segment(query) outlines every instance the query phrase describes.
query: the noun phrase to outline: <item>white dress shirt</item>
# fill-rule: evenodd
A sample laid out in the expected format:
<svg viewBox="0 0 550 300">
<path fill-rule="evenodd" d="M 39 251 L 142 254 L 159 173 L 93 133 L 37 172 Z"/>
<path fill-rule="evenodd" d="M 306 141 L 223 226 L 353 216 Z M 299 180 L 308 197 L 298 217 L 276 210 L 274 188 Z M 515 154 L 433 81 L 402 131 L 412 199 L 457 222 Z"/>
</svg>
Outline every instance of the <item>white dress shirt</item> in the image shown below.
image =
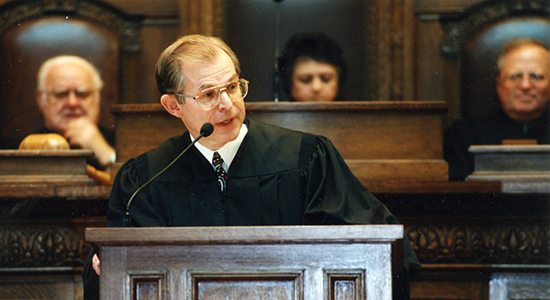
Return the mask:
<svg viewBox="0 0 550 300">
<path fill-rule="evenodd" d="M 227 172 L 240 146 L 248 131 L 247 127 L 244 123 L 241 127 L 238 137 L 234 140 L 227 143 L 219 149 L 215 150 L 212 150 L 204 146 L 199 142 L 195 143 L 195 146 L 208 161 L 212 164 L 213 156 L 214 152 L 218 152 L 223 160 L 222 166 Z M 191 141 L 195 140 L 191 134 Z"/>
</svg>

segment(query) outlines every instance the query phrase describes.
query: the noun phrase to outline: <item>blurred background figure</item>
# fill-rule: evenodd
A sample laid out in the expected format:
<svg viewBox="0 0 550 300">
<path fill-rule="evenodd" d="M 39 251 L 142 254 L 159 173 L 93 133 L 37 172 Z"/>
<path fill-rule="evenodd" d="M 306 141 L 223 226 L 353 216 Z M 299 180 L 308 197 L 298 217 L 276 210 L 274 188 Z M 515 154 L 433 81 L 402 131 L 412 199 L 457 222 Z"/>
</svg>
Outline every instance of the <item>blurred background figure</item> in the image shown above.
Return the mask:
<svg viewBox="0 0 550 300">
<path fill-rule="evenodd" d="M 306 101 L 327 102 L 337 100 L 341 89 L 345 82 L 347 74 L 346 65 L 343 56 L 341 47 L 329 37 L 322 33 L 302 33 L 294 36 L 287 43 L 279 59 L 279 69 L 283 90 L 285 95 L 288 100 L 302 102 Z"/>
<path fill-rule="evenodd" d="M 116 159 L 114 147 L 114 131 L 98 127 L 100 111 L 100 92 L 103 86 L 103 82 L 97 69 L 85 59 L 75 56 L 64 55 L 51 58 L 45 61 L 38 70 L 37 103 L 44 120 L 44 128 L 35 133 L 57 133 L 66 138 L 72 148 L 88 149 L 93 151 L 94 155 L 90 163 L 98 169 L 106 170 Z"/>
<path fill-rule="evenodd" d="M 474 171 L 474 157 L 467 149 L 472 145 L 493 145 L 502 144 L 504 140 L 529 140 L 541 144 L 550 144 L 550 121 L 548 104 L 550 97 L 550 55 L 549 48 L 539 40 L 528 38 L 521 38 L 512 40 L 505 44 L 497 59 L 497 66 L 499 73 L 496 78 L 496 88 L 501 106 L 482 117 L 456 120 L 444 133 L 444 157 L 449 165 L 449 180 L 463 180 Z"/>
</svg>

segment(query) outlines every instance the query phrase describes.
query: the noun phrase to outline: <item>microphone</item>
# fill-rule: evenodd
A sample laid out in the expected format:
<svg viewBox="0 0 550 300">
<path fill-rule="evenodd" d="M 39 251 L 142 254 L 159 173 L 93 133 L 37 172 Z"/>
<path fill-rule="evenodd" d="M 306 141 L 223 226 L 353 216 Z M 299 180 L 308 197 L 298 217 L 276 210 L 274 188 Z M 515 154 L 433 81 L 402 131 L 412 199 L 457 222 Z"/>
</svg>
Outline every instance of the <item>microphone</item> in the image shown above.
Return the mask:
<svg viewBox="0 0 550 300">
<path fill-rule="evenodd" d="M 163 169 L 145 183 L 138 188 L 132 195 L 128 201 L 122 227 L 128 227 L 131 223 L 131 217 L 129 209 L 134 198 L 138 193 L 140 191 L 147 186 L 159 176 L 163 173 L 175 163 L 183 154 L 187 152 L 190 147 L 191 147 L 203 137 L 208 137 L 213 133 L 214 129 L 213 125 L 210 123 L 204 123 L 200 130 L 200 135 L 189 145 L 175 158 Z"/>
</svg>

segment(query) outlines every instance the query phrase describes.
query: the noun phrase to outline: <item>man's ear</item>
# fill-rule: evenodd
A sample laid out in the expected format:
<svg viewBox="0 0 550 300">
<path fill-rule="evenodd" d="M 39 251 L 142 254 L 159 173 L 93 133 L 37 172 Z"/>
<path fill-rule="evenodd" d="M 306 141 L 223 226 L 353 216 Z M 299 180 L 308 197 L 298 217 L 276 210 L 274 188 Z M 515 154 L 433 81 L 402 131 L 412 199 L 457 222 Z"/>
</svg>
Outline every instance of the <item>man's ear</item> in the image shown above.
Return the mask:
<svg viewBox="0 0 550 300">
<path fill-rule="evenodd" d="M 496 89 L 496 90 L 500 97 L 500 95 L 501 87 L 503 83 L 503 79 L 499 76 L 501 75 L 497 75 L 495 79 Z"/>
<path fill-rule="evenodd" d="M 178 118 L 182 118 L 183 115 L 180 107 L 174 94 L 163 94 L 161 97 L 160 101 L 163 107 L 172 115 Z"/>
<path fill-rule="evenodd" d="M 40 111 L 43 113 L 47 105 L 47 100 L 43 92 L 36 92 L 36 97 L 37 105 Z"/>
</svg>

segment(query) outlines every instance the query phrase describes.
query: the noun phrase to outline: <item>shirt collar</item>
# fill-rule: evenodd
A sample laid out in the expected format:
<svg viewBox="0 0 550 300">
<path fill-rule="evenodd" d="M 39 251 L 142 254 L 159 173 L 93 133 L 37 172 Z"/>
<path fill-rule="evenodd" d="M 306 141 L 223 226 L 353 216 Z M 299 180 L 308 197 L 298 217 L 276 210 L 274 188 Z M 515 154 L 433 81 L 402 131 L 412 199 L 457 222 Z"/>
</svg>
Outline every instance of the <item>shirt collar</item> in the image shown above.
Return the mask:
<svg viewBox="0 0 550 300">
<path fill-rule="evenodd" d="M 222 165 L 227 172 L 238 150 L 248 131 L 246 124 L 242 125 L 238 137 L 234 140 L 227 143 L 223 146 L 220 149 L 216 150 L 220 155 L 224 161 Z M 212 162 L 213 155 L 215 151 L 208 148 L 202 145 L 199 140 L 199 142 L 195 143 L 195 146 L 208 161 Z M 194 137 L 190 134 L 191 141 L 194 141 Z"/>
</svg>

